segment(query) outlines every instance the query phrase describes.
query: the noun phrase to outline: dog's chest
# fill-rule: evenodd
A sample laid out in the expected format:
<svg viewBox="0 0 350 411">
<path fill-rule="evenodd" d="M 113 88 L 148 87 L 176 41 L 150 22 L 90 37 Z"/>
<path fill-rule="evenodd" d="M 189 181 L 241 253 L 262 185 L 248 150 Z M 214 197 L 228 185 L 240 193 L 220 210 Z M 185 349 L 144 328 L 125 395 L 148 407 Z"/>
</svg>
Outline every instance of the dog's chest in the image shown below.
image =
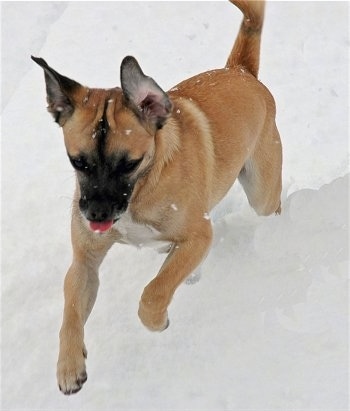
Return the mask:
<svg viewBox="0 0 350 411">
<path fill-rule="evenodd" d="M 160 232 L 148 225 L 143 224 L 139 224 L 133 221 L 129 212 L 125 212 L 119 220 L 115 223 L 114 227 L 119 233 L 121 237 L 118 241 L 122 243 L 133 245 L 139 247 L 150 247 L 155 248 L 160 250 L 158 251 L 168 251 L 171 246 L 171 242 L 160 240 Z"/>
</svg>

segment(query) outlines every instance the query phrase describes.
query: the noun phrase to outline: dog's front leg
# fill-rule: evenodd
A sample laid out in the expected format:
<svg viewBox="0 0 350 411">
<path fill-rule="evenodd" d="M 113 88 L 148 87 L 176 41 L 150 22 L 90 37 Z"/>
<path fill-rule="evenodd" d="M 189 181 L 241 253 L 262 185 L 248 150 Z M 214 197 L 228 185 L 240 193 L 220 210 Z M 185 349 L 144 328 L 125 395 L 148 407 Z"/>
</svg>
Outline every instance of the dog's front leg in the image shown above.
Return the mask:
<svg viewBox="0 0 350 411">
<path fill-rule="evenodd" d="M 205 221 L 200 227 L 193 230 L 190 237 L 183 241 L 174 244 L 158 275 L 146 286 L 142 295 L 139 307 L 139 316 L 143 324 L 152 331 L 162 331 L 167 328 L 169 323 L 168 319 L 167 308 L 177 288 L 190 274 L 200 263 L 206 255 L 210 246 L 212 238 L 212 229 L 210 221 Z"/>
<path fill-rule="evenodd" d="M 91 311 L 96 299 L 99 284 L 98 273 L 99 266 L 111 245 L 113 241 L 100 240 L 94 239 L 90 233 L 91 239 L 84 238 L 84 243 L 75 232 L 73 227 L 73 251 L 74 253 L 73 262 L 66 275 L 64 285 L 64 292 L 65 302 L 62 326 L 60 332 L 60 344 L 58 361 L 57 366 L 57 379 L 60 390 L 65 394 L 70 394 L 75 393 L 80 390 L 87 379 L 85 360 L 87 356 L 87 352 L 84 343 L 84 325 Z"/>
<path fill-rule="evenodd" d="M 60 332 L 60 342 L 59 355 L 57 367 L 57 379 L 60 390 L 65 394 L 71 394 L 80 390 L 87 377 L 85 365 L 85 360 L 87 353 L 84 343 L 84 324 L 87 318 L 88 312 L 88 305 L 92 305 L 97 295 L 98 283 L 98 278 L 97 273 L 89 272 L 88 268 L 74 261 L 67 273 L 64 286 L 65 304 L 62 326 Z"/>
</svg>

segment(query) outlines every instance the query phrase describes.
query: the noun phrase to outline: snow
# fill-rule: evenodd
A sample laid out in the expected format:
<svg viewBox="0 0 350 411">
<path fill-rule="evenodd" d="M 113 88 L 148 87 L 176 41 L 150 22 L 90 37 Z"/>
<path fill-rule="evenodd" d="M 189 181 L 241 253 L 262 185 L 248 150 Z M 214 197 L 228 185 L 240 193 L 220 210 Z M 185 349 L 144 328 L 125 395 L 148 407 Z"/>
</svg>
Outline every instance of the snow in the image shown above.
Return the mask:
<svg viewBox="0 0 350 411">
<path fill-rule="evenodd" d="M 160 410 L 254 410 L 344 411 L 348 409 L 348 271 L 349 267 L 348 244 L 349 175 L 348 160 L 348 2 L 270 2 L 267 6 L 262 46 L 260 78 L 273 91 L 277 104 L 277 120 L 284 148 L 284 184 L 282 214 L 265 218 L 256 216 L 250 208 L 240 186 L 235 185 L 220 207 L 211 214 L 215 237 L 213 246 L 201 269 L 200 282 L 179 287 L 170 308 L 170 327 L 163 333 L 151 333 L 142 326 L 137 316 L 138 302 L 144 286 L 153 278 L 165 257 L 150 249 L 120 245 L 113 248 L 101 267 L 101 283 L 98 298 L 85 330 L 88 380 L 80 393 L 67 398 L 57 390 L 55 370 L 63 302 L 63 279 L 71 258 L 69 223 L 75 178 L 66 155 L 61 132 L 45 109 L 45 88 L 42 70 L 29 59 L 31 54 L 45 58 L 56 70 L 86 85 L 104 87 L 119 85 L 119 65 L 125 55 L 135 55 L 146 74 L 151 75 L 166 91 L 185 78 L 199 72 L 223 66 L 239 26 L 241 14 L 228 2 L 2 2 L 2 284 L 2 363 L 1 410 L 22 410 Z"/>
</svg>

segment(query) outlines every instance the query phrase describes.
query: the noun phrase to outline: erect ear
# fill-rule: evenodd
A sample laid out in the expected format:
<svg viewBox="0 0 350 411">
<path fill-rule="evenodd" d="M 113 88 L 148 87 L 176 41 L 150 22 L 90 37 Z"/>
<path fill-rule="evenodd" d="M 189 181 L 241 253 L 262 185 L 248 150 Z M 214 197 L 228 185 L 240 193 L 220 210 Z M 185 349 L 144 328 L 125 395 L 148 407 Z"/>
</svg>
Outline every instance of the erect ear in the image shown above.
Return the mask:
<svg viewBox="0 0 350 411">
<path fill-rule="evenodd" d="M 149 123 L 157 129 L 162 128 L 171 113 L 172 108 L 172 104 L 168 96 L 151 77 L 146 76 L 142 71 L 138 63 L 135 58 L 131 56 L 128 56 L 123 59 L 121 66 L 121 84 L 124 96 L 127 102 L 135 113 L 140 119 Z"/>
<path fill-rule="evenodd" d="M 49 66 L 44 59 L 31 56 L 32 60 L 44 69 L 47 96 L 48 110 L 53 116 L 56 121 L 61 127 L 67 119 L 71 116 L 74 110 L 73 94 L 78 88 L 82 87 L 80 84 L 58 73 Z"/>
</svg>

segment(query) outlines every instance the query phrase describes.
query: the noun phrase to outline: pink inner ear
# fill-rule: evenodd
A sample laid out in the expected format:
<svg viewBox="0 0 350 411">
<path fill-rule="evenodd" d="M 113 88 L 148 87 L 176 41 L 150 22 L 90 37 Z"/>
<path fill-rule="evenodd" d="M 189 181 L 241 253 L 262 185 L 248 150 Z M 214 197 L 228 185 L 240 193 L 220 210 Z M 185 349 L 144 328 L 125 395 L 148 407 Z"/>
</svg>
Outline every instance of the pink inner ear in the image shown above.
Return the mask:
<svg viewBox="0 0 350 411">
<path fill-rule="evenodd" d="M 140 87 L 137 91 L 137 95 L 134 96 L 134 100 L 137 106 L 140 106 L 142 102 L 146 99 L 150 91 L 148 88 L 144 87 Z"/>
<path fill-rule="evenodd" d="M 155 87 L 153 83 L 149 78 L 145 77 L 140 81 L 138 85 L 134 90 L 133 94 L 134 102 L 137 106 L 141 106 L 141 103 L 147 99 L 150 98 L 154 101 L 161 102 L 163 98 L 163 94 L 162 90 Z"/>
<path fill-rule="evenodd" d="M 136 110 L 138 115 L 142 112 L 142 116 L 145 120 L 149 120 L 153 123 L 156 124 L 158 128 L 161 128 L 171 112 L 172 105 L 166 93 L 156 84 L 152 78 L 143 75 L 142 73 L 138 76 L 131 77 L 126 74 L 124 78 L 124 92 Z"/>
<path fill-rule="evenodd" d="M 146 96 L 146 97 L 141 103 L 139 106 L 145 114 L 149 116 L 160 117 L 166 117 L 169 113 L 169 112 L 162 101 L 162 96 L 152 95 L 154 94 L 150 94 Z"/>
</svg>

